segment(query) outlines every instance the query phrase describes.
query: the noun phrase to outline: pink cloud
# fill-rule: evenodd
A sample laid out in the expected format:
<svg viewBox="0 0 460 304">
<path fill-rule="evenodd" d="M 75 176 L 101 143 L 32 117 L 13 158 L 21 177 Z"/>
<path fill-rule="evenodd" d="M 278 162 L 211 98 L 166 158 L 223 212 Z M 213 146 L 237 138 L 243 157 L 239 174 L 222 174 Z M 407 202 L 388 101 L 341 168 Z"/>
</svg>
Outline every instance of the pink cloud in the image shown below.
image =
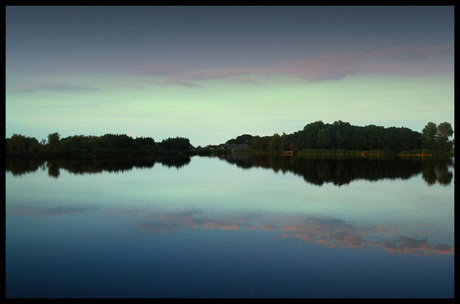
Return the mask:
<svg viewBox="0 0 460 304">
<path fill-rule="evenodd" d="M 197 70 L 185 72 L 177 73 L 172 73 L 159 80 L 155 80 L 154 82 L 160 84 L 177 85 L 191 87 L 202 87 L 197 81 L 204 80 L 208 80 L 226 78 L 230 78 L 240 76 L 248 75 L 257 72 L 257 70 L 251 69 L 225 68 L 227 69 L 200 70 Z"/>
<path fill-rule="evenodd" d="M 185 74 L 184 76 L 193 79 L 201 80 L 202 79 L 213 79 L 226 78 L 238 76 L 251 74 L 257 72 L 257 70 L 253 69 L 226 68 L 228 69 L 203 70 L 205 71 L 194 71 L 186 73 Z"/>
<path fill-rule="evenodd" d="M 414 46 L 396 47 L 391 47 L 387 48 L 377 51 L 369 53 L 368 56 L 372 58 L 380 58 L 385 57 L 393 59 L 402 60 L 414 60 L 425 59 L 430 56 L 450 54 L 453 54 L 453 47 L 449 45 L 441 45 L 439 46 L 418 47 Z"/>
<path fill-rule="evenodd" d="M 173 74 L 178 73 L 178 69 L 166 66 L 150 66 L 152 67 L 148 67 L 142 70 L 137 71 L 137 74 L 144 75 L 153 75 L 162 76 L 169 75 Z"/>
<path fill-rule="evenodd" d="M 436 67 L 435 71 L 439 72 L 443 70 L 447 70 L 453 65 L 438 63 L 434 64 L 429 59 L 439 56 L 453 54 L 453 46 L 442 45 L 440 46 L 418 47 L 414 46 L 396 47 L 391 47 L 376 51 L 360 52 L 336 52 L 314 57 L 308 58 L 294 62 L 284 62 L 285 67 L 278 71 L 282 73 L 294 75 L 308 80 L 315 81 L 333 79 L 342 79 L 349 75 L 368 73 L 393 74 L 425 75 L 433 71 L 430 66 Z M 420 70 L 420 64 L 425 65 L 426 69 Z"/>
<path fill-rule="evenodd" d="M 153 67 L 138 73 L 145 75 L 152 75 L 165 76 L 159 83 L 192 86 L 199 86 L 196 81 L 214 79 L 231 78 L 255 74 L 263 74 L 267 76 L 275 74 L 285 74 L 310 81 L 337 80 L 343 79 L 350 75 L 367 74 L 414 75 L 426 75 L 444 73 L 453 71 L 453 47 L 449 45 L 440 45 L 438 46 L 398 46 L 369 51 L 348 51 L 334 52 L 314 57 L 309 57 L 296 61 L 282 61 L 279 67 L 269 67 L 260 69 L 242 68 L 237 67 L 207 70 L 196 70 L 183 72 L 167 67 Z M 452 58 L 442 58 L 446 55 L 452 55 Z M 439 62 L 439 58 L 446 59 Z"/>
</svg>

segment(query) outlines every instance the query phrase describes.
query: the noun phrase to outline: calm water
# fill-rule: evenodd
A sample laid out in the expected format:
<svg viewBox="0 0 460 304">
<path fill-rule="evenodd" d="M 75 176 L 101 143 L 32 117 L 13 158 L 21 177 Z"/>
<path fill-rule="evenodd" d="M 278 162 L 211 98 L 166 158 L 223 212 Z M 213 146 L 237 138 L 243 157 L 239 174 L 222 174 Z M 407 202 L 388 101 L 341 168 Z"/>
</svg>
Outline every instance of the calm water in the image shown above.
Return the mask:
<svg viewBox="0 0 460 304">
<path fill-rule="evenodd" d="M 226 159 L 214 157 L 197 157 L 175 160 L 132 162 L 6 162 L 6 297 L 12 297 L 327 297 L 454 297 L 454 161 L 445 162 L 417 161 L 317 160 L 239 156 Z"/>
</svg>

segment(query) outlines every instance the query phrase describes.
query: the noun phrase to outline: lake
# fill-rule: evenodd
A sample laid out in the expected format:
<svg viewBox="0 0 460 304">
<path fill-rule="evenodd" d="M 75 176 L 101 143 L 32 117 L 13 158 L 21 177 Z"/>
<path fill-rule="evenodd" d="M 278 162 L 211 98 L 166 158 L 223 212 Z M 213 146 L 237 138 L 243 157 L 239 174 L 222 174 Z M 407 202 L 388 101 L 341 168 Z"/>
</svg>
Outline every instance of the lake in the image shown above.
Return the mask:
<svg viewBox="0 0 460 304">
<path fill-rule="evenodd" d="M 61 161 L 6 161 L 6 298 L 207 298 L 249 297 L 266 298 L 449 298 L 454 296 L 454 160 L 430 160 L 311 159 L 305 158 L 231 155 L 226 157 L 199 157 L 155 160 Z"/>
</svg>

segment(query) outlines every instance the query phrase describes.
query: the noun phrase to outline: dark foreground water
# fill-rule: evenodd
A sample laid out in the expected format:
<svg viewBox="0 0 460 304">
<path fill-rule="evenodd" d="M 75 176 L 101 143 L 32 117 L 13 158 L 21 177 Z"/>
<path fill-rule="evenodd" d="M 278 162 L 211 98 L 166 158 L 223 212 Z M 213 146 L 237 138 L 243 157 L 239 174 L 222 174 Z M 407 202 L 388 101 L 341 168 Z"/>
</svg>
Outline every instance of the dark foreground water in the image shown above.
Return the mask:
<svg viewBox="0 0 460 304">
<path fill-rule="evenodd" d="M 398 160 L 385 161 L 276 158 L 239 156 L 226 159 L 198 157 L 157 161 L 53 162 L 6 162 L 6 297 L 107 297 L 111 298 L 144 297 L 328 297 L 440 297 L 454 297 L 454 168 L 451 160 L 446 162 Z"/>
</svg>

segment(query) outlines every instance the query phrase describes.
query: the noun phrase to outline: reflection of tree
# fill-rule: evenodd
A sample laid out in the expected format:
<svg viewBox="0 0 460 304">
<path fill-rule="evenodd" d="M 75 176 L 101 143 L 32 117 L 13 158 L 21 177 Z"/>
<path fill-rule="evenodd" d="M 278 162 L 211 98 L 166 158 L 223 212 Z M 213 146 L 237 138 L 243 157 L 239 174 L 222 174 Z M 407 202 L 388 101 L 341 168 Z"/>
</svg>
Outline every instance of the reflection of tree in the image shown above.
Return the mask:
<svg viewBox="0 0 460 304">
<path fill-rule="evenodd" d="M 325 183 L 332 183 L 336 185 L 342 185 L 347 184 L 354 180 L 361 179 L 372 181 L 376 181 L 382 179 L 408 179 L 413 176 L 421 173 L 425 181 L 430 185 L 437 182 L 443 185 L 447 185 L 451 183 L 453 173 L 447 169 L 452 166 L 452 162 L 451 158 L 443 159 L 420 160 L 395 158 L 391 159 L 343 158 L 315 158 L 290 157 L 276 156 L 255 156 L 239 155 L 237 156 L 220 157 L 230 163 L 234 164 L 239 167 L 245 168 L 258 167 L 270 169 L 276 172 L 290 172 L 303 177 L 305 181 L 312 184 L 321 186 Z"/>
<path fill-rule="evenodd" d="M 248 169 L 253 167 L 254 166 L 251 157 L 250 157 L 246 155 L 231 155 L 233 154 L 227 155 L 223 154 L 218 156 L 219 159 L 226 160 L 231 163 L 236 163 L 239 168 Z"/>
<path fill-rule="evenodd" d="M 178 169 L 190 163 L 191 159 L 190 157 L 186 156 L 180 156 L 176 157 L 163 157 L 159 159 L 162 165 L 166 166 L 169 168 L 174 167 Z"/>
<path fill-rule="evenodd" d="M 135 167 L 153 167 L 154 161 L 150 161 L 146 160 L 145 161 L 120 159 L 96 160 L 89 159 L 87 160 L 81 160 L 62 159 L 49 161 L 47 163 L 53 166 L 64 169 L 71 173 L 75 174 L 96 173 L 100 173 L 104 171 L 113 172 L 122 172 L 131 170 Z"/>
<path fill-rule="evenodd" d="M 43 166 L 44 166 L 45 162 L 44 160 L 36 159 L 24 159 L 12 158 L 14 159 L 9 159 L 7 160 L 5 165 L 6 171 L 12 172 L 11 173 L 15 176 L 22 175 L 26 173 L 35 171 L 39 168 Z"/>
<path fill-rule="evenodd" d="M 453 176 L 453 172 L 449 170 L 449 167 L 454 166 L 452 161 L 450 158 L 443 161 L 426 160 L 422 162 L 423 167 L 422 176 L 428 185 L 433 185 L 437 182 L 442 185 L 448 185 L 451 183 Z"/>
<path fill-rule="evenodd" d="M 248 169 L 255 167 L 270 169 L 276 172 L 291 172 L 302 177 L 306 182 L 320 186 L 326 183 L 332 183 L 339 186 L 360 179 L 375 181 L 382 179 L 406 179 L 421 173 L 424 180 L 429 186 L 438 183 L 442 185 L 449 185 L 453 178 L 453 172 L 449 169 L 454 166 L 452 159 L 405 159 L 395 158 L 389 160 L 349 158 L 344 159 L 322 158 L 317 159 L 296 157 L 272 156 L 224 155 L 220 158 L 241 168 Z M 103 160 L 95 159 L 86 159 L 82 160 L 68 159 L 51 160 L 46 162 L 49 175 L 55 178 L 59 178 L 59 169 L 64 169 L 75 174 L 128 171 L 134 168 L 152 168 L 157 161 L 168 167 L 181 168 L 191 162 L 191 158 L 186 156 L 178 157 L 163 157 L 159 159 L 149 158 L 111 158 Z M 45 161 L 36 159 L 21 160 L 17 159 L 6 159 L 6 171 L 10 171 L 14 175 L 19 175 L 35 171 L 44 166 Z"/>
<path fill-rule="evenodd" d="M 48 175 L 52 177 L 57 178 L 59 177 L 60 173 L 59 165 L 55 162 L 47 162 L 48 171 Z"/>
<path fill-rule="evenodd" d="M 53 177 L 58 178 L 60 174 L 60 169 L 64 169 L 71 173 L 75 174 L 100 173 L 105 171 L 110 172 L 122 172 L 130 170 L 134 168 L 152 168 L 156 162 L 160 161 L 163 166 L 180 168 L 186 165 L 191 161 L 190 157 L 164 157 L 159 160 L 151 158 L 136 158 L 132 159 L 122 158 L 111 158 L 103 160 L 95 159 L 85 159 L 81 160 L 75 159 L 58 159 L 46 161 L 46 166 L 48 169 L 48 174 Z M 38 170 L 38 168 L 45 166 L 45 160 L 29 159 L 31 160 L 7 159 L 6 164 L 6 171 L 10 171 L 15 175 L 19 175 Z"/>
</svg>

